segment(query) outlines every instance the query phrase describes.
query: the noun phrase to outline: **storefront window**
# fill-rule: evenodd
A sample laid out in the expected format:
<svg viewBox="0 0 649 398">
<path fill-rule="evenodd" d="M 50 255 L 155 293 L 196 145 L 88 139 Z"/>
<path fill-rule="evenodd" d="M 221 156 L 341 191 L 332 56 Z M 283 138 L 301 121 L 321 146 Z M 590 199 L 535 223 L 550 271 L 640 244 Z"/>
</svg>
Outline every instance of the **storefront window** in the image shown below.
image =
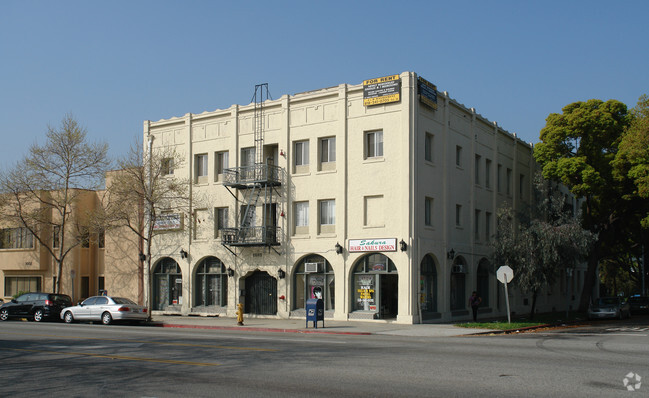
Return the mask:
<svg viewBox="0 0 649 398">
<path fill-rule="evenodd" d="M 297 266 L 294 274 L 295 298 L 294 303 L 295 309 L 304 309 L 306 306 L 306 300 L 316 298 L 322 299 L 326 310 L 331 310 L 335 309 L 335 282 L 333 270 L 330 264 L 324 257 L 317 255 L 312 255 L 302 259 Z"/>
<path fill-rule="evenodd" d="M 380 318 L 387 318 L 396 317 L 398 306 L 398 276 L 396 268 L 393 262 L 387 256 L 377 253 L 366 255 L 359 260 L 354 269 L 352 288 L 353 305 L 352 308 L 356 311 L 365 311 L 378 313 Z"/>
<path fill-rule="evenodd" d="M 227 306 L 227 276 L 225 267 L 221 261 L 215 257 L 208 257 L 200 262 L 196 271 L 196 278 L 194 287 L 195 295 L 195 306 Z"/>
<path fill-rule="evenodd" d="M 153 298 L 153 310 L 164 310 L 169 306 L 182 305 L 182 275 L 179 267 L 176 261 L 170 258 L 163 258 L 158 264 L 155 269 L 153 276 L 153 287 L 154 291 Z"/>
<path fill-rule="evenodd" d="M 420 287 L 420 303 L 422 312 L 437 312 L 437 273 L 435 263 L 433 257 L 429 254 L 424 257 L 421 264 Z"/>
<path fill-rule="evenodd" d="M 468 305 L 468 297 L 466 294 L 466 264 L 463 257 L 457 257 L 452 265 L 450 286 L 451 294 L 450 302 L 451 306 L 451 310 L 459 310 L 466 309 Z"/>
</svg>

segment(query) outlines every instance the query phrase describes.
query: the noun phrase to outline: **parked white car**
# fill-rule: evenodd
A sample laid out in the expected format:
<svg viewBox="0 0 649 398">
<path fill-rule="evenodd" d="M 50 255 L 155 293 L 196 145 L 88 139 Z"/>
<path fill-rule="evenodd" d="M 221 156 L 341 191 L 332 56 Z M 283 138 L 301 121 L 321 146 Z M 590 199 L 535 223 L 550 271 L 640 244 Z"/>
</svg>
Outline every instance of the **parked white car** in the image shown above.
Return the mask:
<svg viewBox="0 0 649 398">
<path fill-rule="evenodd" d="M 128 299 L 119 297 L 101 296 L 94 296 L 88 298 L 82 302 L 75 306 L 65 308 L 61 310 L 60 317 L 67 323 L 71 323 L 75 321 L 100 321 L 106 325 L 110 324 L 114 321 L 146 321 L 148 316 L 147 307 L 139 305 Z"/>
</svg>

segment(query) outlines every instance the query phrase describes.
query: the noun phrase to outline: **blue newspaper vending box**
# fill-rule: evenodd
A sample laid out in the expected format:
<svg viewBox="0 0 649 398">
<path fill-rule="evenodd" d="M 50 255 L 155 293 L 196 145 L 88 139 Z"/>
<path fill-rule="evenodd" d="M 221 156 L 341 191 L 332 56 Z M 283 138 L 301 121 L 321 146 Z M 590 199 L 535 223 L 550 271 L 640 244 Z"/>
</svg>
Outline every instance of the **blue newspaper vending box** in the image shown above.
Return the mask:
<svg viewBox="0 0 649 398">
<path fill-rule="evenodd" d="M 322 327 L 324 327 L 324 304 L 322 299 L 308 299 L 306 305 L 306 327 L 308 328 L 309 321 L 313 321 L 314 325 L 314 328 L 317 328 L 317 322 L 322 320 Z"/>
</svg>

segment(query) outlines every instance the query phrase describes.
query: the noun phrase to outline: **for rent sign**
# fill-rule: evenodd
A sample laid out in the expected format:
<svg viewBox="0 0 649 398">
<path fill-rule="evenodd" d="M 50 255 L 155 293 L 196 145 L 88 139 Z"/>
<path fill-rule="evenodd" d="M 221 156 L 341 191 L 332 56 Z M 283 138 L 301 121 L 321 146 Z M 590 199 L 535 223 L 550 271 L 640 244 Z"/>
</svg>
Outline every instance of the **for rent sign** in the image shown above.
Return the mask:
<svg viewBox="0 0 649 398">
<path fill-rule="evenodd" d="M 382 252 L 397 251 L 397 242 L 396 238 L 381 238 L 377 239 L 367 239 L 349 240 L 349 252 Z"/>
</svg>

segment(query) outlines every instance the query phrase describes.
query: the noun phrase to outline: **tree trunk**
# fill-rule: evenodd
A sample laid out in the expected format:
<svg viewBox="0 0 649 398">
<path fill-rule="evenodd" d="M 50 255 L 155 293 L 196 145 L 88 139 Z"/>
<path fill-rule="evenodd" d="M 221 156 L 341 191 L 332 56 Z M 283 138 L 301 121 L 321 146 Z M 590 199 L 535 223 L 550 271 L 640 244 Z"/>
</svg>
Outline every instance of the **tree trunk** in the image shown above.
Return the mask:
<svg viewBox="0 0 649 398">
<path fill-rule="evenodd" d="M 584 283 L 581 294 L 579 308 L 579 312 L 587 312 L 592 296 L 592 290 L 597 278 L 597 272 L 599 260 L 600 249 L 601 241 L 598 239 L 594 246 L 592 251 L 588 259 L 588 264 L 586 272 L 584 276 Z"/>
<path fill-rule="evenodd" d="M 532 297 L 532 302 L 530 316 L 530 320 L 533 320 L 535 312 L 537 299 L 537 291 L 534 291 Z"/>
</svg>

